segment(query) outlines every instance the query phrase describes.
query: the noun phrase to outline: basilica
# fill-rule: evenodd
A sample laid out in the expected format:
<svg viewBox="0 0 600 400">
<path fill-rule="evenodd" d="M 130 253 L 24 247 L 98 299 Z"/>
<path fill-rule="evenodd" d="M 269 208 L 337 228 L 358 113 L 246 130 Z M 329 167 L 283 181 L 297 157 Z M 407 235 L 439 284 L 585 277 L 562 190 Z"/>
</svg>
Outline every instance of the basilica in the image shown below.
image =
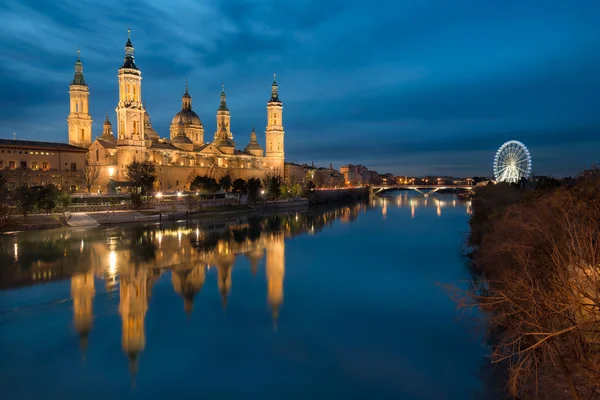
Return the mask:
<svg viewBox="0 0 600 400">
<path fill-rule="evenodd" d="M 266 150 L 260 145 L 254 127 L 250 132 L 247 144 L 242 151 L 237 148 L 231 129 L 231 117 L 224 88 L 221 93 L 219 106 L 216 113 L 217 129 L 214 135 L 205 135 L 202 120 L 192 108 L 192 98 L 186 86 L 181 102 L 181 110 L 174 115 L 170 126 L 169 139 L 163 138 L 153 129 L 150 117 L 142 101 L 141 72 L 134 60 L 134 48 L 129 33 L 125 48 L 124 63 L 118 71 L 119 96 L 116 111 L 116 135 L 107 113 L 102 132 L 92 143 L 92 119 L 89 113 L 89 89 L 83 74 L 83 66 L 79 56 L 75 64 L 75 74 L 70 86 L 70 112 L 68 119 L 69 144 L 88 149 L 88 164 L 98 171 L 92 190 L 103 193 L 110 192 L 127 181 L 126 168 L 132 161 L 150 161 L 156 166 L 157 178 L 156 191 L 176 191 L 189 189 L 189 184 L 194 175 L 209 176 L 217 179 L 228 174 L 233 179 L 265 178 L 272 176 L 284 176 L 284 131 L 282 123 L 282 104 L 278 95 L 278 88 L 275 78 L 271 86 L 271 97 L 267 104 L 267 121 L 265 135 Z"/>
</svg>

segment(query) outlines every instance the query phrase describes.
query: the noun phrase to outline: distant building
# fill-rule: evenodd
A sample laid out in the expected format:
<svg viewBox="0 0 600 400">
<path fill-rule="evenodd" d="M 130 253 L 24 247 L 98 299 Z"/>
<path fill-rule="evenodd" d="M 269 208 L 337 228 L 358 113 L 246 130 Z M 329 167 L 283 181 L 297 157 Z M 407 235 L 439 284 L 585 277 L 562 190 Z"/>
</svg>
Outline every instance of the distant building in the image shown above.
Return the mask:
<svg viewBox="0 0 600 400">
<path fill-rule="evenodd" d="M 85 190 L 85 168 L 87 149 L 71 145 L 59 143 L 18 140 L 0 139 L 0 170 L 7 181 L 9 187 L 14 188 L 21 185 L 30 186 L 43 186 L 53 184 L 60 188 L 74 192 Z"/>
<path fill-rule="evenodd" d="M 370 176 L 370 172 L 365 166 L 361 165 L 354 165 L 351 164 L 340 167 L 340 172 L 344 175 L 345 183 L 350 185 L 357 184 L 362 184 L 366 182 Z"/>
<path fill-rule="evenodd" d="M 285 163 L 284 168 L 284 181 L 289 184 L 303 183 L 309 180 L 316 184 L 318 186 L 324 186 L 331 187 L 342 186 L 344 182 L 344 177 L 341 172 L 335 170 L 331 164 L 330 164 L 329 168 L 317 168 L 311 165 L 303 164 L 301 165 L 293 163 Z"/>
</svg>

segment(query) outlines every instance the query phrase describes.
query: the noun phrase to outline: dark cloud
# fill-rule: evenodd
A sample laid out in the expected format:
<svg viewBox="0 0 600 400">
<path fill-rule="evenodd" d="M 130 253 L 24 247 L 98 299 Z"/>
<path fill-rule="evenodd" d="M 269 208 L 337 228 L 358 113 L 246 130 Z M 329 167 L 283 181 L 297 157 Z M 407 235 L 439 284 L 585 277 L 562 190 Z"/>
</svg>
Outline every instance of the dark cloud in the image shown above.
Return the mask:
<svg viewBox="0 0 600 400">
<path fill-rule="evenodd" d="M 270 2 L 253 0 L 207 1 L 183 0 L 169 3 L 161 0 L 129 1 L 65 1 L 7 0 L 0 4 L 0 137 L 18 136 L 42 140 L 67 140 L 65 117 L 68 113 L 68 85 L 72 76 L 77 47 L 81 48 L 85 75 L 91 90 L 91 111 L 97 135 L 106 110 L 113 119 L 117 96 L 116 71 L 121 64 L 127 28 L 131 28 L 137 63 L 143 71 L 143 94 L 155 128 L 166 137 L 172 116 L 179 110 L 184 81 L 189 78 L 194 108 L 203 120 L 208 138 L 215 130 L 215 115 L 221 83 L 226 84 L 236 142 L 243 146 L 253 124 L 262 132 L 272 73 L 277 71 L 284 108 L 287 158 L 297 162 L 360 163 L 397 173 L 473 174 L 488 171 L 496 148 L 505 140 L 520 139 L 532 150 L 538 173 L 572 174 L 585 165 L 600 161 L 600 115 L 597 111 L 597 95 L 600 91 L 600 29 L 594 17 L 600 10 L 598 1 L 550 2 L 542 9 L 534 2 L 484 2 L 472 0 L 403 2 L 386 0 L 377 3 L 309 0 Z"/>
</svg>

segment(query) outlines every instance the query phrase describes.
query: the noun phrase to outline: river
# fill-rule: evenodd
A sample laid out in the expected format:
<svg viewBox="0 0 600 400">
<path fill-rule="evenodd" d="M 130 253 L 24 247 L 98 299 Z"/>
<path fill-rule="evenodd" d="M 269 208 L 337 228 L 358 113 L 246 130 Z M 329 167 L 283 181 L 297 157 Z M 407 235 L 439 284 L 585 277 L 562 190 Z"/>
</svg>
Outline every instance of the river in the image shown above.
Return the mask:
<svg viewBox="0 0 600 400">
<path fill-rule="evenodd" d="M 469 279 L 460 256 L 461 245 L 468 230 L 469 206 L 450 195 L 435 194 L 428 198 L 405 192 L 393 192 L 364 204 L 274 216 L 171 222 L 158 225 L 64 229 L 10 234 L 0 237 L 0 380 L 3 394 L 11 399 L 68 398 L 102 398 L 313 399 L 457 399 L 486 398 L 480 372 L 486 353 L 483 330 L 477 330 L 479 316 L 460 313 L 442 286 Z"/>
</svg>

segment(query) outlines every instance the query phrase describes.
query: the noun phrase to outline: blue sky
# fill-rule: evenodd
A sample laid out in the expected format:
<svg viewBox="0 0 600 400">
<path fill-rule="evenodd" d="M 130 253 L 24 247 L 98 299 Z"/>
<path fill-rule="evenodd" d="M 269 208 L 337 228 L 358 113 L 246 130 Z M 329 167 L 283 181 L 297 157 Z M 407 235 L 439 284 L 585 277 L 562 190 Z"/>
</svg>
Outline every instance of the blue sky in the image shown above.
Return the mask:
<svg viewBox="0 0 600 400">
<path fill-rule="evenodd" d="M 67 141 L 68 88 L 79 47 L 86 77 L 91 93 L 90 105 L 95 136 L 100 135 L 106 111 L 114 124 L 117 95 L 117 71 L 123 60 L 127 29 L 131 27 L 136 61 L 142 72 L 142 94 L 155 129 L 165 138 L 172 118 L 181 108 L 181 98 L 187 77 L 194 108 L 203 121 L 206 139 L 214 134 L 221 84 L 225 84 L 232 121 L 232 131 L 239 147 L 245 147 L 253 124 L 262 143 L 272 75 L 276 71 L 284 108 L 286 160 L 323 166 L 361 163 L 379 171 L 399 174 L 490 175 L 494 153 L 505 140 L 517 139 L 530 148 L 536 174 L 571 175 L 600 159 L 600 1 L 383 0 L 376 2 L 345 0 L 192 0 L 94 1 L 3 0 L 0 9 L 0 138 L 11 138 L 14 131 L 20 139 Z"/>
</svg>

